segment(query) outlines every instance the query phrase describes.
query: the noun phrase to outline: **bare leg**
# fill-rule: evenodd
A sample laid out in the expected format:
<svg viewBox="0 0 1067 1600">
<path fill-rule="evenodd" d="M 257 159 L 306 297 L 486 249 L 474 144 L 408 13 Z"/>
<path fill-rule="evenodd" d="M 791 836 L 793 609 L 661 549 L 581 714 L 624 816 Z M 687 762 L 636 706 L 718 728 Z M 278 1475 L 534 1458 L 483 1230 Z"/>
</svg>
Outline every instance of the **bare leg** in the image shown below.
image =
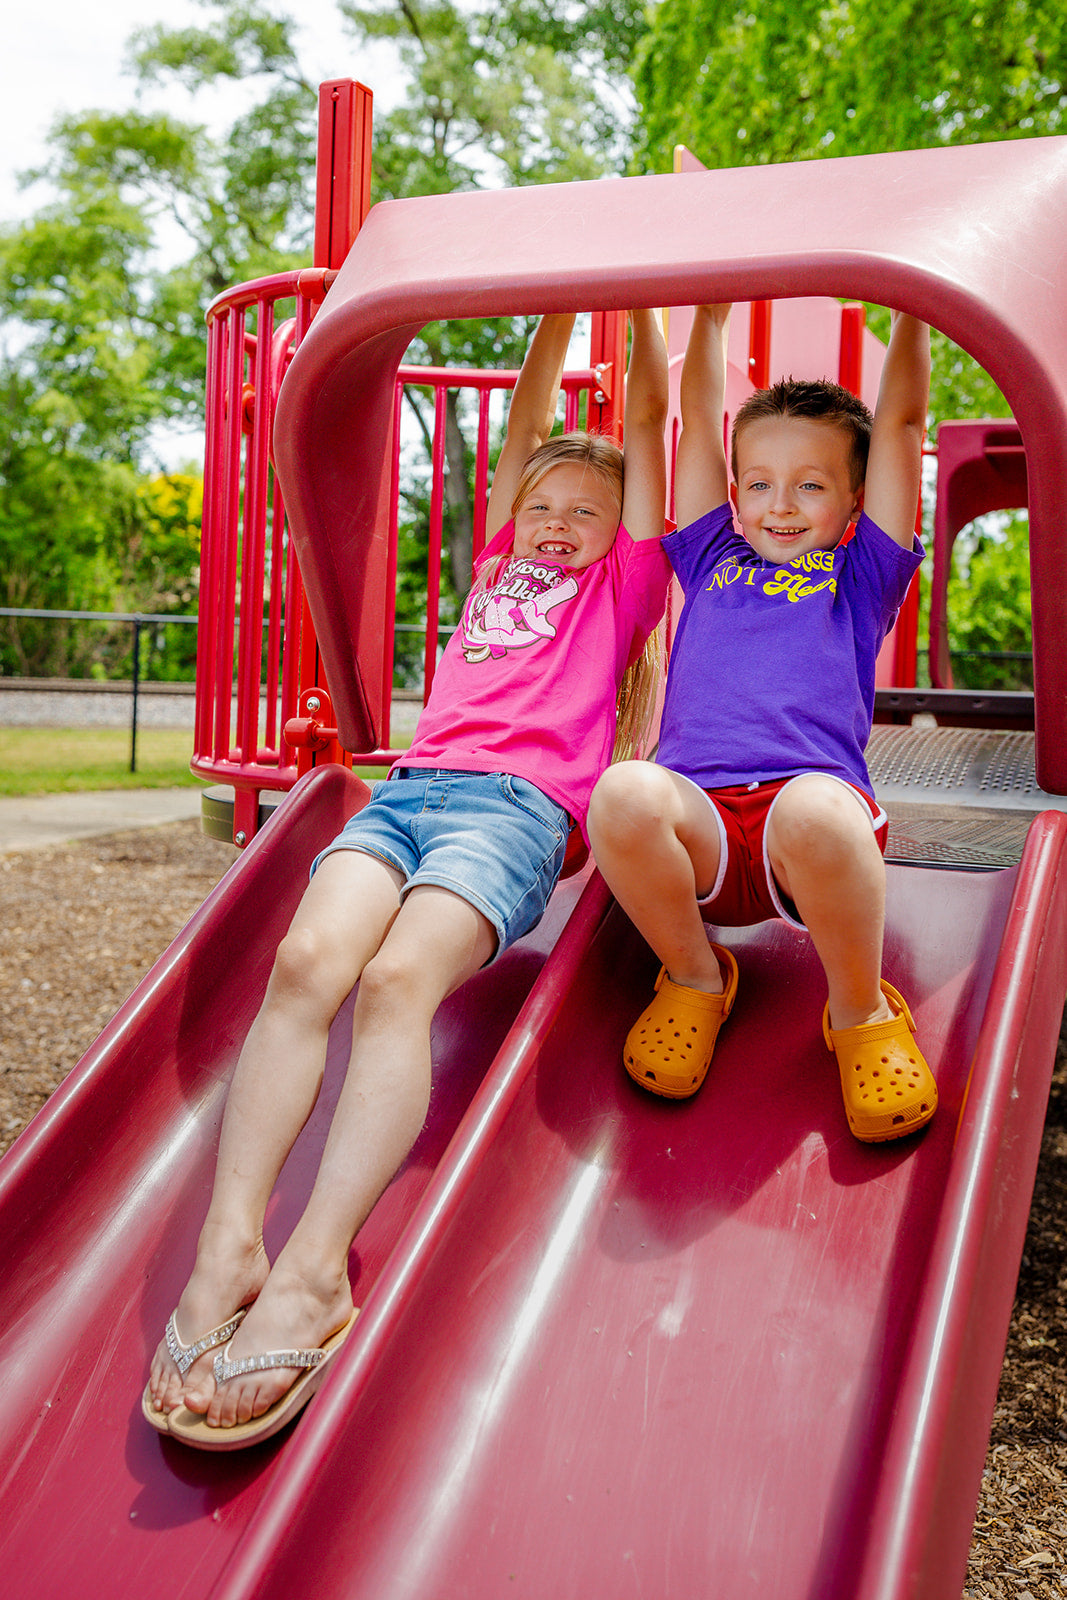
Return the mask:
<svg viewBox="0 0 1067 1600">
<path fill-rule="evenodd" d="M 419 1134 L 426 1115 L 431 1082 L 430 1026 L 439 1002 L 483 965 L 495 948 L 496 936 L 491 924 L 464 899 L 428 885 L 411 891 L 378 952 L 365 967 L 355 1008 L 352 1055 L 309 1203 L 278 1257 L 255 1304 L 232 1342 L 232 1359 L 276 1349 L 316 1348 L 349 1318 L 353 1306 L 346 1267 L 352 1239 Z M 261 1414 L 290 1387 L 297 1373 L 291 1368 L 249 1374 L 186 1397 L 191 1409 L 206 1410 L 208 1424 L 226 1426 Z"/>
<path fill-rule="evenodd" d="M 693 785 L 667 769 L 644 761 L 623 762 L 607 769 L 595 788 L 587 822 L 596 863 L 619 903 L 654 950 L 675 983 L 710 993 L 722 993 L 723 977 L 708 940 L 697 899 L 714 885 L 719 863 L 719 839 L 710 805 Z"/>
<path fill-rule="evenodd" d="M 338 1009 L 377 950 L 398 912 L 401 875 L 375 858 L 359 852 L 339 851 L 328 857 L 316 872 L 278 949 L 264 1001 L 243 1045 L 227 1101 L 209 1211 L 200 1235 L 194 1271 L 178 1303 L 176 1319 L 180 1337 L 188 1343 L 225 1321 L 259 1294 L 270 1270 L 261 1238 L 265 1208 L 280 1169 L 314 1105 L 321 1084 L 329 1028 Z M 182 1381 L 163 1342 L 152 1360 L 150 1384 L 157 1408 L 168 1411 L 197 1394 L 205 1405 L 214 1388 L 211 1351 L 200 1358 Z"/>
<path fill-rule="evenodd" d="M 863 804 L 841 783 L 814 773 L 801 778 L 781 792 L 769 818 L 767 834 L 768 853 L 776 880 L 798 909 L 823 965 L 828 983 L 831 1025 L 839 1030 L 887 1018 L 892 1012 L 880 988 L 885 906 L 885 867 Z"/>
</svg>

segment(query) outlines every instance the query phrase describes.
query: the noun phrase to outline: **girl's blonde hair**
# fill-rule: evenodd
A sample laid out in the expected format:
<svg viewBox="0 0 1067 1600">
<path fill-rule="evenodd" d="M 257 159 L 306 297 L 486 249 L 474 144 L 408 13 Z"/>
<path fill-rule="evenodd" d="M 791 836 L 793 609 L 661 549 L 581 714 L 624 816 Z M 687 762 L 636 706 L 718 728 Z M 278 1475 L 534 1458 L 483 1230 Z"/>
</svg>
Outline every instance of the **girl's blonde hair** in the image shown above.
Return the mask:
<svg viewBox="0 0 1067 1600">
<path fill-rule="evenodd" d="M 665 663 L 661 628 L 656 628 L 647 640 L 640 657 L 627 670 L 621 682 L 616 705 L 616 734 L 611 763 L 646 757 L 649 752 L 649 741 L 657 706 L 659 686 Z"/>
<path fill-rule="evenodd" d="M 542 479 L 557 466 L 575 463 L 584 465 L 599 476 L 618 503 L 621 518 L 624 466 L 623 451 L 612 438 L 579 430 L 553 436 L 530 455 L 520 475 L 511 509 L 513 516 Z M 643 755 L 656 707 L 658 685 L 664 662 L 659 630 L 650 635 L 640 658 L 628 668 L 621 682 L 616 705 L 616 737 L 611 762 Z M 490 589 L 511 556 L 510 552 L 482 565 L 472 585 L 477 590 Z"/>
<path fill-rule="evenodd" d="M 514 517 L 522 503 L 544 477 L 557 466 L 574 463 L 586 466 L 600 477 L 617 502 L 621 512 L 623 492 L 624 459 L 622 450 L 615 441 L 605 436 L 581 431 L 573 431 L 552 437 L 530 455 L 520 476 L 511 508 Z"/>
</svg>

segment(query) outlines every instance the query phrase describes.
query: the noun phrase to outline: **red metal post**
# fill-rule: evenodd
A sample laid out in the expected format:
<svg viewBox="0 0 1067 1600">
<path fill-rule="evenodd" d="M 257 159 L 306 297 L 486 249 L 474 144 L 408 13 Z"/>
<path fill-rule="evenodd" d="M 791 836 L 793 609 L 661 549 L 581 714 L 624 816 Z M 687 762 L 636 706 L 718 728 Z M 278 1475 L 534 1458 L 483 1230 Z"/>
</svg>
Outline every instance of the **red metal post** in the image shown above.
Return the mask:
<svg viewBox="0 0 1067 1600">
<path fill-rule="evenodd" d="M 838 381 L 842 386 L 858 396 L 861 392 L 863 369 L 863 336 L 865 328 L 865 307 L 861 304 L 849 304 L 841 307 L 841 325 Z"/>
<path fill-rule="evenodd" d="M 314 266 L 334 270 L 342 265 L 370 207 L 373 94 L 367 87 L 351 79 L 326 81 L 320 87 L 316 187 Z M 299 683 L 302 691 L 316 687 L 328 692 L 309 608 L 304 597 L 300 609 Z M 316 752 L 301 747 L 296 754 L 300 773 L 317 764 Z"/>
<path fill-rule="evenodd" d="M 627 333 L 627 317 L 622 311 L 593 312 L 590 345 L 590 365 L 597 375 L 597 387 L 590 392 L 588 408 L 588 427 L 590 431 L 604 434 L 621 441 L 623 421 Z"/>
<path fill-rule="evenodd" d="M 901 607 L 892 635 L 892 684 L 896 687 L 914 687 L 916 683 L 920 588 L 920 580 L 917 574 Z M 863 344 L 867 312 L 862 304 L 842 305 L 839 356 L 839 383 L 854 394 L 861 395 L 863 375 Z M 921 493 L 916 518 L 916 534 L 922 536 Z"/>
<path fill-rule="evenodd" d="M 368 88 L 352 79 L 326 81 L 320 87 L 316 195 L 316 218 L 313 262 L 317 267 L 340 268 L 370 207 L 372 121 L 373 95 Z"/>
<path fill-rule="evenodd" d="M 749 379 L 756 389 L 768 387 L 770 380 L 770 350 L 772 307 L 772 301 L 763 300 L 750 302 L 750 326 Z"/>
</svg>

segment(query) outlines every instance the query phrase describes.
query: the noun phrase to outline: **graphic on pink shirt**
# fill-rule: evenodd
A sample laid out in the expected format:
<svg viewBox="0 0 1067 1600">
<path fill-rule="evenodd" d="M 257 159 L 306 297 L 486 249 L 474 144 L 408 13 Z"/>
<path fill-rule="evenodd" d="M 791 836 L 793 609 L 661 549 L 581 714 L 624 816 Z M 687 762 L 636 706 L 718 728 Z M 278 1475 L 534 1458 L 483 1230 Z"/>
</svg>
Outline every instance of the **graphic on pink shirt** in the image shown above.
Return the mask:
<svg viewBox="0 0 1067 1600">
<path fill-rule="evenodd" d="M 539 640 L 555 638 L 556 628 L 549 614 L 578 594 L 578 581 L 561 567 L 527 558 L 518 558 L 509 562 L 500 579 L 488 590 L 472 593 L 465 608 L 461 626 L 464 657 L 469 663 L 502 658 L 511 650 L 526 648 Z"/>
</svg>

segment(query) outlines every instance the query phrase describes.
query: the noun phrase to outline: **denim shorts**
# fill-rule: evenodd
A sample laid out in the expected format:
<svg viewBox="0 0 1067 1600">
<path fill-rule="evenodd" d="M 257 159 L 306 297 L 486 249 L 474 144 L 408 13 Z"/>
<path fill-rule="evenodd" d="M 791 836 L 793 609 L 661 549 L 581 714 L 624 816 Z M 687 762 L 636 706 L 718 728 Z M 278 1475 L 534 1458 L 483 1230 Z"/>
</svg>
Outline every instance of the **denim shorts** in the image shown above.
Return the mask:
<svg viewBox="0 0 1067 1600">
<path fill-rule="evenodd" d="M 379 858 L 405 876 L 401 899 L 417 884 L 441 886 L 469 902 L 491 922 L 498 936 L 497 955 L 538 923 L 562 869 L 571 822 L 566 810 L 527 780 L 508 775 L 410 767 L 396 769 L 389 779 L 373 784 L 369 803 L 349 820 L 341 834 L 314 859 L 312 875 L 325 856 L 340 850 L 356 850 Z"/>
</svg>

